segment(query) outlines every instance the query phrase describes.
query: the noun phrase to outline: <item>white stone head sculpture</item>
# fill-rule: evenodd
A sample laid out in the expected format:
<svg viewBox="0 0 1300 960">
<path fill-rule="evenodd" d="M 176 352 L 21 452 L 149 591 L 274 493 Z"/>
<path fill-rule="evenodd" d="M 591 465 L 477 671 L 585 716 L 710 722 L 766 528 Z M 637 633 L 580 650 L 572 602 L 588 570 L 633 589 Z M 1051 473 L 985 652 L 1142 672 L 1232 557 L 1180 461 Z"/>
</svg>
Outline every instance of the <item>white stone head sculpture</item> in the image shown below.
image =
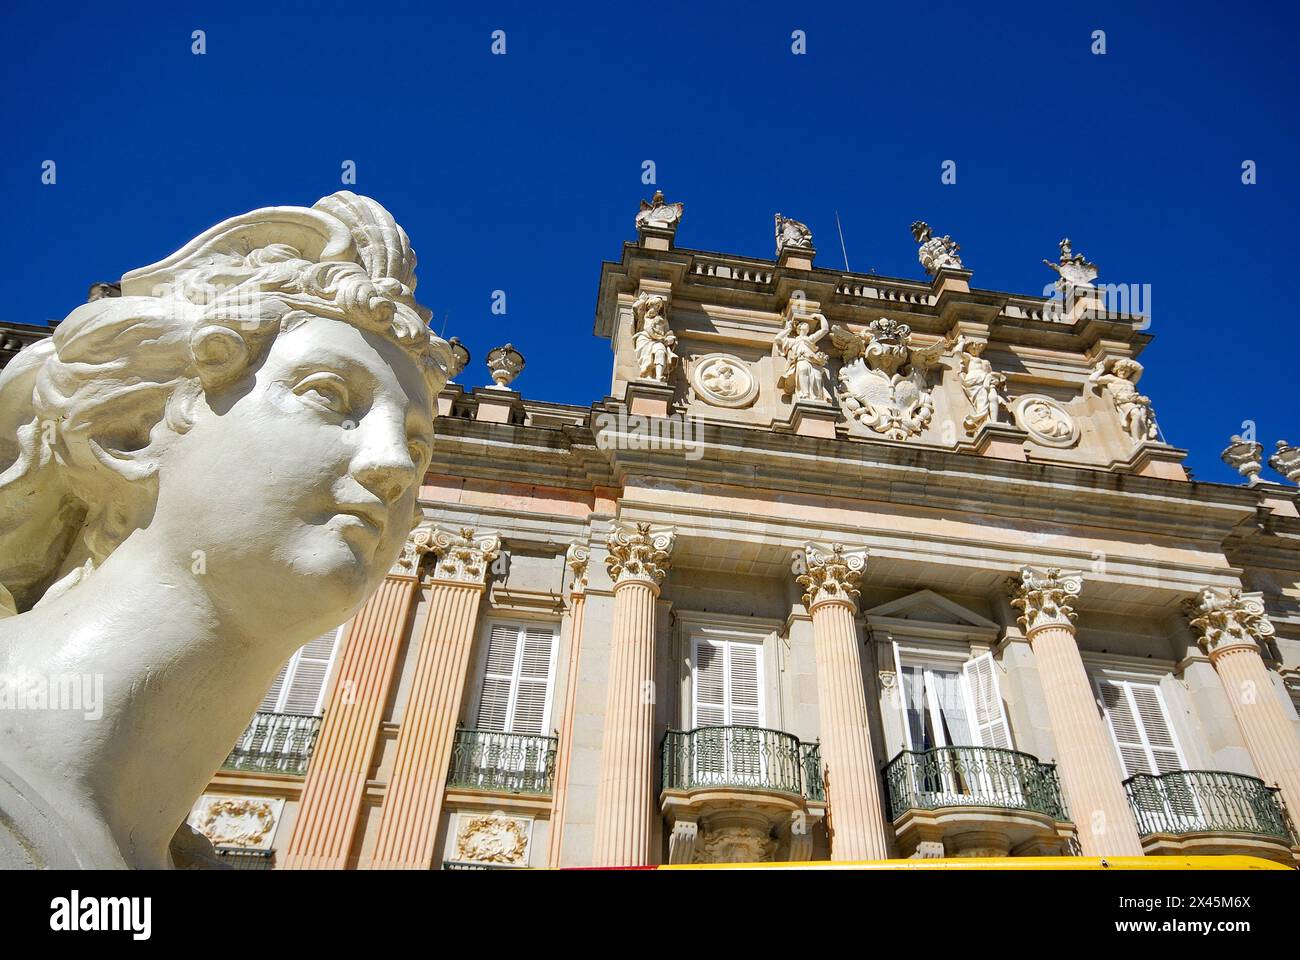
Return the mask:
<svg viewBox="0 0 1300 960">
<path fill-rule="evenodd" d="M 192 804 L 237 738 L 279 667 L 296 648 L 355 613 L 397 559 L 416 518 L 419 483 L 430 457 L 434 397 L 447 380 L 452 351 L 427 328 L 429 314 L 414 301 L 416 259 L 404 232 L 375 201 L 342 191 L 312 206 L 263 208 L 217 225 L 160 262 L 124 275 L 121 297 L 99 299 L 76 308 L 47 340 L 28 347 L 0 374 L 0 811 L 14 826 L 0 828 L 0 865 L 167 867 L 171 842 Z M 74 681 L 98 703 L 31 705 L 38 691 L 67 690 Z"/>
</svg>

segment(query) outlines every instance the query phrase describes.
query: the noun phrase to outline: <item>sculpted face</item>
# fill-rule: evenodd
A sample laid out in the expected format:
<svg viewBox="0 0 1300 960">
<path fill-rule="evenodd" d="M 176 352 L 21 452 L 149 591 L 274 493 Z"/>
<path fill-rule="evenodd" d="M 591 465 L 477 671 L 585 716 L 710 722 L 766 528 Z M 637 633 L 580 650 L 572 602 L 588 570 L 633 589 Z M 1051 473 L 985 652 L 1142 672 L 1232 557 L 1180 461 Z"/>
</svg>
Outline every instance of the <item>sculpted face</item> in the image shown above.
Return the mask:
<svg viewBox="0 0 1300 960">
<path fill-rule="evenodd" d="M 201 550 L 209 594 L 267 608 L 275 625 L 312 624 L 311 630 L 328 630 L 358 605 L 395 561 L 412 526 L 419 481 L 429 462 L 433 429 L 428 385 L 408 353 L 389 339 L 336 320 L 313 317 L 276 336 L 251 385 L 246 381 L 199 404 L 194 425 L 163 458 L 154 519 L 170 548 L 185 556 Z"/>
</svg>

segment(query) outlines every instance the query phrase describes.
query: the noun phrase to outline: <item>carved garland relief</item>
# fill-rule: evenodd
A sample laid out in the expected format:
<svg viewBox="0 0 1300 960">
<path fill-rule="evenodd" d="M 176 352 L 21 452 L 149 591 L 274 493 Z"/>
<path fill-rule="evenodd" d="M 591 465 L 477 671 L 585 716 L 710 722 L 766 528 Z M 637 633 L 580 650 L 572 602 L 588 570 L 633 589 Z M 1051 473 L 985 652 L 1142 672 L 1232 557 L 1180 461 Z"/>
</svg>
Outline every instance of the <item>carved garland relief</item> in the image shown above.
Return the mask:
<svg viewBox="0 0 1300 960">
<path fill-rule="evenodd" d="M 459 861 L 507 866 L 526 866 L 528 862 L 528 851 L 531 835 L 532 821 L 524 818 L 509 817 L 499 813 L 486 814 L 461 814 L 457 833 L 455 859 Z"/>
</svg>

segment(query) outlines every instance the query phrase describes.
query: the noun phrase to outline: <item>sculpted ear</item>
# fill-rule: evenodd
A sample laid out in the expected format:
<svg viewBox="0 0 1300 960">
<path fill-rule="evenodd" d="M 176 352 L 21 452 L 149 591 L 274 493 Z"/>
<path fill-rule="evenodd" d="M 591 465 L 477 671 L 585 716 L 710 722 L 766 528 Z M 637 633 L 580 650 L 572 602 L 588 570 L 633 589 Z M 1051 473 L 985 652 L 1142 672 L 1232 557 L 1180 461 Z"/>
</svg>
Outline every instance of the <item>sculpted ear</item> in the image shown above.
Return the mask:
<svg viewBox="0 0 1300 960">
<path fill-rule="evenodd" d="M 190 336 L 190 349 L 200 381 L 205 389 L 210 390 L 224 386 L 241 376 L 247 368 L 250 356 L 250 348 L 244 337 L 231 328 L 219 325 L 210 324 L 196 328 Z"/>
</svg>

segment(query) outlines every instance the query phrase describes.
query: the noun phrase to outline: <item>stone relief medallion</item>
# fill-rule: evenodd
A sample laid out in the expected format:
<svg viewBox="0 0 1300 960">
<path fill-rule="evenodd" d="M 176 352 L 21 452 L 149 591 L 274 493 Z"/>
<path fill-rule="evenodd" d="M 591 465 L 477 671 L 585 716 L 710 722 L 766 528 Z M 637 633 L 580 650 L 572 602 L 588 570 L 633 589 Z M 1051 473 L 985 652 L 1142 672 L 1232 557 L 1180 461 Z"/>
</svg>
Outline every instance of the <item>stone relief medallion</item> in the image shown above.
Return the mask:
<svg viewBox="0 0 1300 960">
<path fill-rule="evenodd" d="M 747 826 L 729 826 L 705 832 L 696 842 L 693 859 L 694 863 L 752 863 L 773 861 L 776 853 L 777 842 L 766 830 Z"/>
<path fill-rule="evenodd" d="M 1059 402 L 1047 396 L 1031 394 L 1019 397 L 1012 403 L 1012 412 L 1018 426 L 1025 430 L 1035 442 L 1050 446 L 1063 447 L 1072 446 L 1078 439 L 1080 431 L 1077 422 L 1070 416 Z"/>
<path fill-rule="evenodd" d="M 697 358 L 693 366 L 691 382 L 698 396 L 705 402 L 713 406 L 734 408 L 750 406 L 758 395 L 758 384 L 748 365 L 735 356 L 716 353 Z"/>
<path fill-rule="evenodd" d="M 216 847 L 235 848 L 250 850 L 270 850 L 285 801 L 281 798 L 238 797 L 203 795 L 196 803 L 188 819 L 189 825 L 204 836 Z"/>
<path fill-rule="evenodd" d="M 526 866 L 528 862 L 528 851 L 531 834 L 532 821 L 525 818 L 510 817 L 499 813 L 486 814 L 460 814 L 457 834 L 455 859 L 459 861 L 507 866 Z"/>
</svg>

